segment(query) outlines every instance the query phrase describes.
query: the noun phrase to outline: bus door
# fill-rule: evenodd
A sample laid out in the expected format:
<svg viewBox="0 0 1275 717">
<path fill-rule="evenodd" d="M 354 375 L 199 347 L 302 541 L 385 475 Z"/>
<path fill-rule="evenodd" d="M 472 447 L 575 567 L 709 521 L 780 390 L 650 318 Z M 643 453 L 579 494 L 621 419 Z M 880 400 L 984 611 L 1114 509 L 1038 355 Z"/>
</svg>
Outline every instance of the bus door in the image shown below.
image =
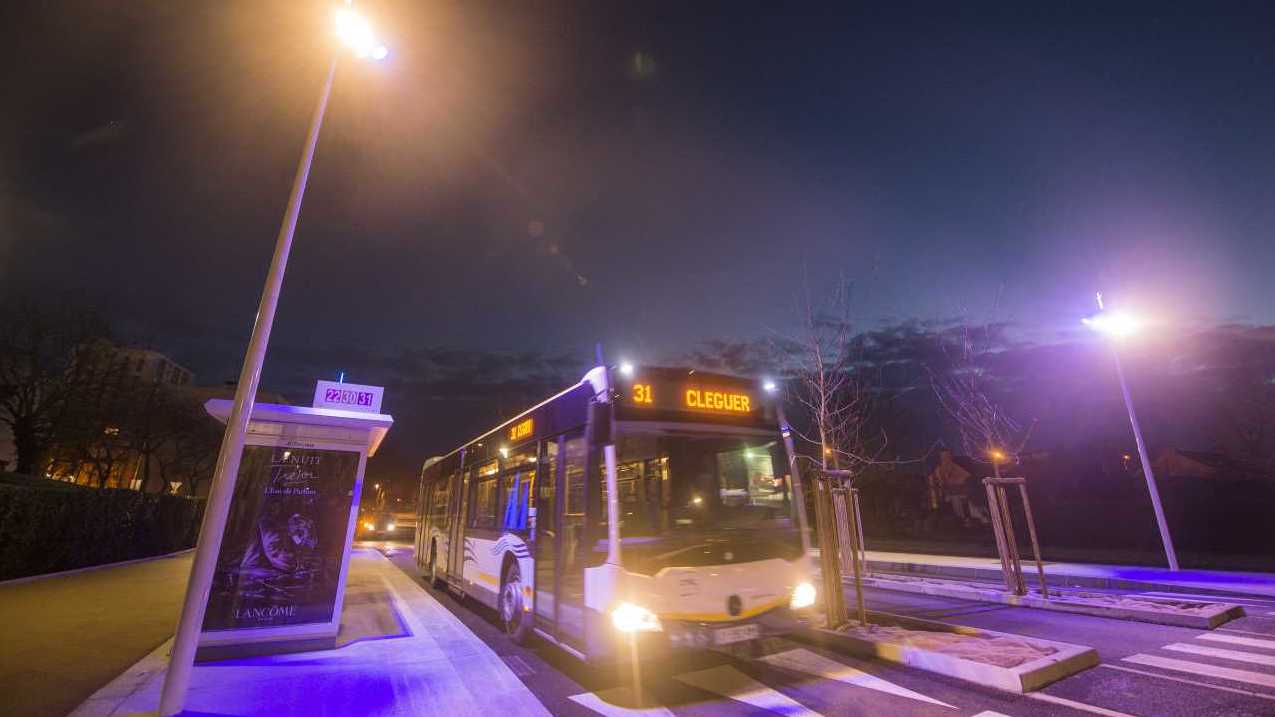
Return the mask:
<svg viewBox="0 0 1275 717">
<path fill-rule="evenodd" d="M 463 571 L 465 555 L 464 542 L 471 478 L 474 473 L 474 467 L 462 457 L 463 471 L 458 475 L 453 475 L 454 484 L 452 489 L 460 494 L 453 498 L 458 507 L 456 512 L 452 514 L 453 519 L 449 534 L 448 577 L 455 584 L 463 586 Z"/>
<path fill-rule="evenodd" d="M 583 572 L 590 547 L 585 539 L 586 525 L 585 483 L 587 475 L 587 446 L 583 430 L 575 430 L 546 445 L 548 461 L 544 467 L 546 472 L 537 494 L 537 531 L 535 544 L 536 578 L 535 608 L 537 623 L 541 630 L 560 642 L 581 649 L 584 644 L 584 581 Z"/>
<path fill-rule="evenodd" d="M 414 538 L 414 542 L 416 563 L 418 567 L 424 567 L 428 558 L 425 552 L 426 538 L 429 534 L 428 530 L 430 525 L 430 505 L 434 492 L 434 484 L 426 485 L 423 479 L 418 494 L 416 515 L 417 519 L 417 527 Z"/>
<path fill-rule="evenodd" d="M 556 639 L 557 610 L 554 598 L 558 591 L 556 567 L 561 506 L 558 501 L 563 494 L 560 487 L 562 478 L 560 456 L 562 437 L 544 441 L 544 458 L 539 479 L 536 483 L 535 507 L 536 513 L 533 543 L 535 597 L 534 601 L 535 625 L 544 633 Z"/>
<path fill-rule="evenodd" d="M 559 570 L 557 602 L 558 608 L 557 624 L 560 641 L 583 649 L 585 633 L 584 578 L 583 572 L 592 551 L 588 538 L 586 483 L 589 476 L 588 465 L 588 449 L 584 431 L 571 432 L 565 436 L 561 458 L 563 465 L 563 510 L 559 538 Z"/>
</svg>

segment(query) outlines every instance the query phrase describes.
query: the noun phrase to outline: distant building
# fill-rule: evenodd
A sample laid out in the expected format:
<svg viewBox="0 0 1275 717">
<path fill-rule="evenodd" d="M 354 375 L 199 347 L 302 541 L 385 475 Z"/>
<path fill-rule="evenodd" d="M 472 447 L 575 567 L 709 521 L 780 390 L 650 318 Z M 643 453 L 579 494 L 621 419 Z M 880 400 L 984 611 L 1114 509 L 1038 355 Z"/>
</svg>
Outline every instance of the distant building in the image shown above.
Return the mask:
<svg viewBox="0 0 1275 717">
<path fill-rule="evenodd" d="M 67 375 L 75 394 L 57 428 L 46 469 L 47 478 L 97 487 L 199 494 L 206 493 L 222 429 L 219 423 L 204 412 L 203 405 L 210 398 L 232 398 L 235 388 L 233 384 L 206 387 L 194 385 L 194 373 L 159 351 L 135 347 L 118 347 L 103 340 L 79 347 Z M 258 392 L 258 401 L 286 403 L 280 396 Z"/>
<path fill-rule="evenodd" d="M 158 383 L 183 386 L 193 384 L 194 373 L 178 364 L 165 354 L 149 349 L 133 347 L 112 347 L 99 352 L 94 352 L 95 360 L 107 360 L 117 365 L 120 376 L 141 383 L 154 384 Z"/>
</svg>

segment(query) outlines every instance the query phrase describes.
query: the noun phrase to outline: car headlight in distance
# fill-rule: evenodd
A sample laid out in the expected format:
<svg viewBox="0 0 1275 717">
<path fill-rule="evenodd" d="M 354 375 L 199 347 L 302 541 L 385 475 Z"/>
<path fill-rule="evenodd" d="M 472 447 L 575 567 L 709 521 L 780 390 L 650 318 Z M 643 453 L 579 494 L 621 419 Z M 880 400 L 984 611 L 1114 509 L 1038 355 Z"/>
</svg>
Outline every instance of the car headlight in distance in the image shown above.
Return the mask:
<svg viewBox="0 0 1275 717">
<path fill-rule="evenodd" d="M 611 616 L 613 624 L 617 630 L 628 633 L 639 632 L 654 632 L 662 629 L 659 619 L 654 613 L 647 609 L 624 601 L 611 611 Z"/>
<path fill-rule="evenodd" d="M 386 531 L 391 531 L 395 530 L 396 526 L 394 523 L 388 523 L 386 527 Z"/>
<path fill-rule="evenodd" d="M 810 607 L 815 604 L 817 594 L 816 589 L 810 582 L 802 582 L 795 587 L 792 593 L 790 604 L 790 609 L 800 609 Z"/>
<path fill-rule="evenodd" d="M 375 526 L 373 522 L 365 522 L 364 524 L 364 528 L 368 530 L 375 530 Z"/>
</svg>

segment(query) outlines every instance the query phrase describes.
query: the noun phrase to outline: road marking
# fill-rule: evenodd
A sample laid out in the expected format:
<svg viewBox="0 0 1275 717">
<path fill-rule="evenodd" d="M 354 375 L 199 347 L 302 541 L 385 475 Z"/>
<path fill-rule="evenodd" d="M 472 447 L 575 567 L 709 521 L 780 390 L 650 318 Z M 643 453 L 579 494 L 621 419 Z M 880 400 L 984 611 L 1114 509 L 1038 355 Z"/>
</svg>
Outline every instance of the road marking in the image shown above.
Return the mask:
<svg viewBox="0 0 1275 717">
<path fill-rule="evenodd" d="M 1221 595 L 1214 595 L 1183 593 L 1164 592 L 1151 591 L 1136 594 L 1151 597 L 1177 598 L 1215 602 L 1249 605 L 1268 606 L 1275 604 L 1275 600 L 1267 600 L 1259 598 L 1244 597 Z"/>
<path fill-rule="evenodd" d="M 1264 649 L 1271 649 L 1275 650 L 1275 641 L 1271 640 L 1266 640 L 1227 634 L 1206 633 L 1196 636 L 1196 639 L 1203 640 L 1229 643 L 1239 645 Z"/>
<path fill-rule="evenodd" d="M 607 717 L 673 717 L 673 712 L 662 706 L 658 706 L 646 708 L 626 707 L 624 705 L 633 703 L 631 687 L 618 687 L 595 693 L 585 693 L 569 696 L 570 700 Z M 643 690 L 643 704 L 651 704 L 657 701 Z"/>
<path fill-rule="evenodd" d="M 1039 692 L 1026 693 L 1026 696 L 1039 701 L 1047 702 L 1058 705 L 1070 707 L 1077 710 L 1088 712 L 1106 717 L 1136 717 L 1129 714 L 1063 698 Z"/>
<path fill-rule="evenodd" d="M 527 677 L 533 675 L 535 671 L 521 656 L 515 655 L 500 655 L 501 659 L 507 664 L 516 676 L 521 677 Z"/>
<path fill-rule="evenodd" d="M 888 681 L 803 648 L 797 648 L 759 658 L 762 662 L 782 668 L 848 684 L 954 709 L 954 706 L 894 684 Z"/>
<path fill-rule="evenodd" d="M 1227 633 L 1231 633 L 1255 636 L 1264 638 L 1275 637 L 1275 636 L 1270 633 L 1260 632 L 1230 628 L 1220 628 L 1215 628 L 1215 631 Z"/>
<path fill-rule="evenodd" d="M 818 713 L 810 710 L 794 700 L 728 665 L 724 665 L 705 670 L 677 675 L 675 679 L 702 690 L 715 693 L 752 706 L 776 712 L 789 717 L 823 717 Z"/>
<path fill-rule="evenodd" d="M 1267 666 L 1275 667 L 1275 656 L 1195 645 L 1191 644 L 1176 643 L 1162 647 L 1166 650 L 1196 654 L 1200 655 L 1245 662 Z"/>
<path fill-rule="evenodd" d="M 1264 699 L 1266 700 L 1275 701 L 1275 695 L 1266 694 L 1243 689 L 1195 681 L 1172 675 L 1152 672 L 1121 666 L 1102 663 L 1098 667 L 1122 671 L 1191 685 Z"/>
<path fill-rule="evenodd" d="M 1271 675 L 1195 662 L 1167 658 L 1139 653 L 1123 658 L 1123 661 L 1138 664 L 1172 670 L 1265 686 L 1275 688 L 1275 675 Z"/>
</svg>

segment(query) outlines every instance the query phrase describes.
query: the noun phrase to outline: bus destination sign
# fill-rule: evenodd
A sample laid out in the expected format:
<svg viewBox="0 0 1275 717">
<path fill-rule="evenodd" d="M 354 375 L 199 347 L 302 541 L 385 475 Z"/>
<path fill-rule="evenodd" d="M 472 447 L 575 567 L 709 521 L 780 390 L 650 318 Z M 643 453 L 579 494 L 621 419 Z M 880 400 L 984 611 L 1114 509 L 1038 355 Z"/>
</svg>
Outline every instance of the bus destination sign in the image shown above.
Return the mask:
<svg viewBox="0 0 1275 717">
<path fill-rule="evenodd" d="M 737 413 L 747 413 L 752 410 L 750 396 L 744 393 L 696 388 L 687 388 L 684 393 L 684 400 L 687 408 L 707 410 L 713 410 Z"/>
<path fill-rule="evenodd" d="M 639 379 L 630 385 L 626 401 L 638 407 L 742 415 L 750 414 L 758 407 L 752 395 L 739 387 L 716 386 L 691 382 L 671 382 L 653 383 Z"/>
<path fill-rule="evenodd" d="M 515 442 L 532 436 L 534 432 L 534 423 L 533 418 L 529 417 L 512 425 L 508 431 L 508 436 L 509 440 Z"/>
</svg>

